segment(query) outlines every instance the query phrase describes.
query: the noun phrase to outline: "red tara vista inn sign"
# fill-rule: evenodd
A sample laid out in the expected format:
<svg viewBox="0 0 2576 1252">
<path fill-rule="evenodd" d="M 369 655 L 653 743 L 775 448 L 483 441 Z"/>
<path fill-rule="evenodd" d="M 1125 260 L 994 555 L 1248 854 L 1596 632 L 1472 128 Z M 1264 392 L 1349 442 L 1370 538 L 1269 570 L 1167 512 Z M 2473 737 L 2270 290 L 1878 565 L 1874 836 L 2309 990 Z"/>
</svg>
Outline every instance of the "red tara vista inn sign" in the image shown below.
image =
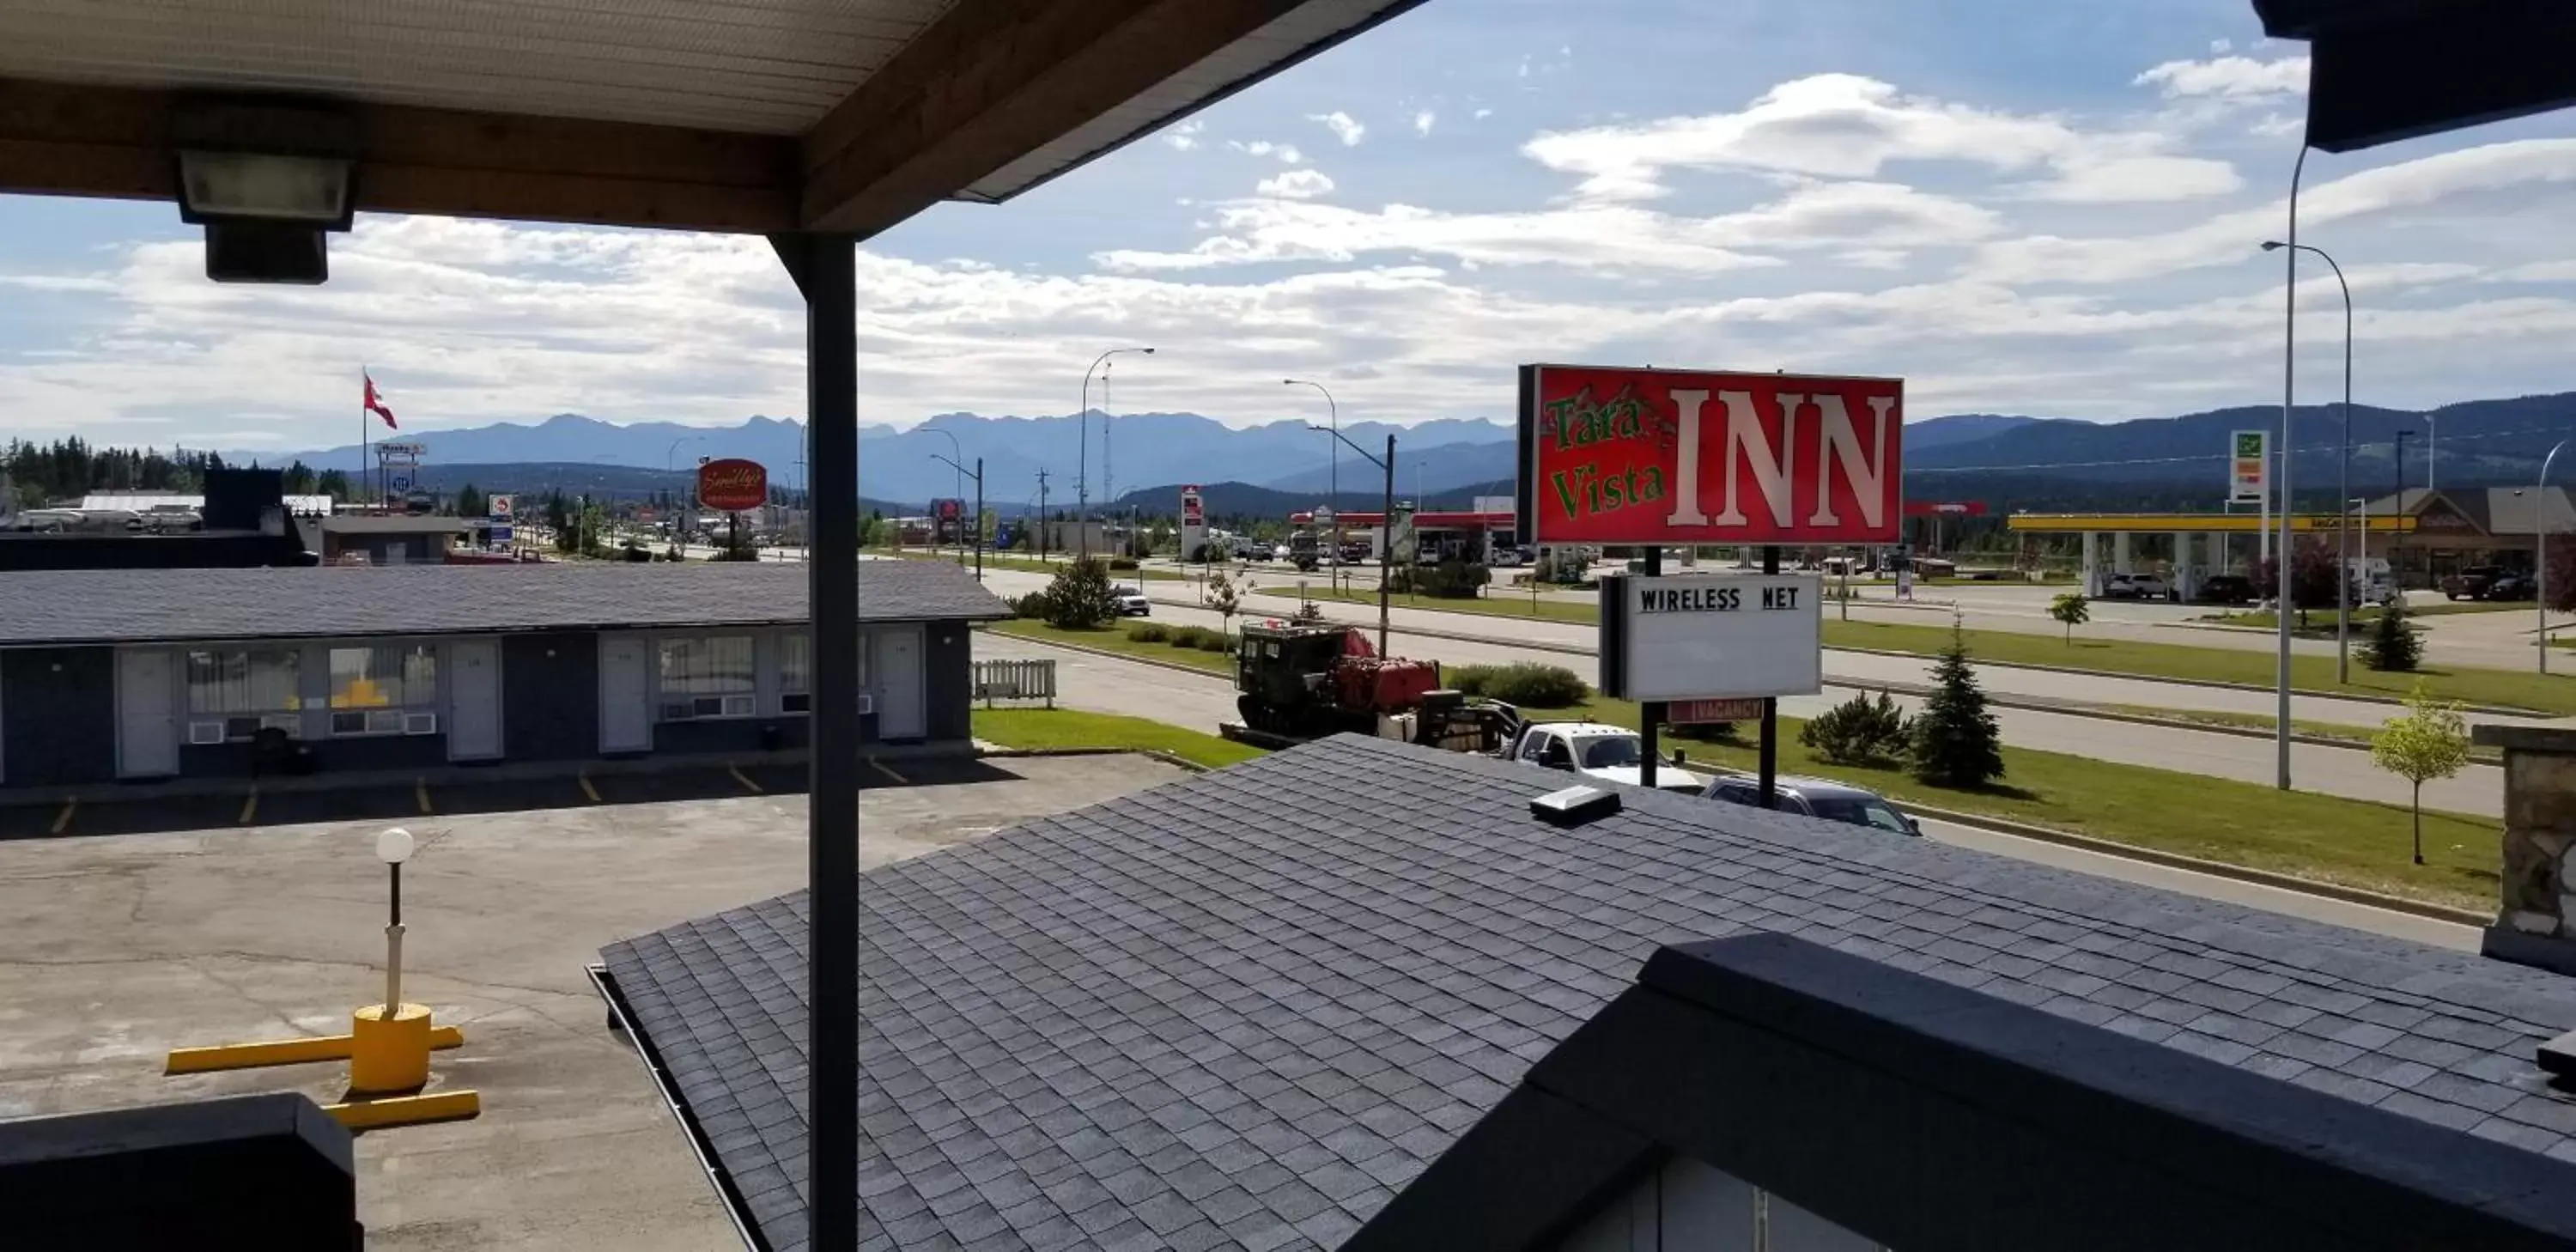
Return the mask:
<svg viewBox="0 0 2576 1252">
<path fill-rule="evenodd" d="M 736 512 L 758 509 L 767 502 L 766 469 L 757 462 L 736 458 L 708 461 L 699 470 L 698 495 L 700 507 L 723 512 Z"/>
<path fill-rule="evenodd" d="M 1519 515 L 1525 543 L 1589 545 L 1894 543 L 1900 539 L 1902 382 L 1896 379 L 1539 365 L 1521 367 Z"/>
</svg>

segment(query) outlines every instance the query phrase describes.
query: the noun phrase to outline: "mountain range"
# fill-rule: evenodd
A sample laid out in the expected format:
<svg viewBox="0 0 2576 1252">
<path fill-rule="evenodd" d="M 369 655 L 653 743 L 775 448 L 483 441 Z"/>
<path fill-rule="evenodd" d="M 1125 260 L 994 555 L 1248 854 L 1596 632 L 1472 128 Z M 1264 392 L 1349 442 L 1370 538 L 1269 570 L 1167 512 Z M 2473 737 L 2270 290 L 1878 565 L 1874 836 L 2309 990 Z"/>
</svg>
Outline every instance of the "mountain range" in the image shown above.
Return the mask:
<svg viewBox="0 0 2576 1252">
<path fill-rule="evenodd" d="M 866 427 L 861 430 L 860 494 L 908 506 L 953 493 L 975 496 L 972 480 L 934 457 L 983 462 L 987 506 L 1014 514 L 1037 504 L 1043 469 L 1049 506 L 1070 508 L 1085 477 L 1092 501 L 1170 499 L 1181 483 L 1223 484 L 1321 500 L 1335 486 L 1346 508 L 1380 494 L 1380 471 L 1364 457 L 1299 419 L 1234 428 L 1193 413 L 1100 414 L 999 418 L 952 412 L 908 428 Z M 1913 498 L 1983 500 L 1997 508 L 2126 508 L 2157 499 L 2213 506 L 2224 487 L 2230 431 L 2280 428 L 2278 406 L 2252 406 L 2110 423 L 1996 414 L 1944 415 L 1907 424 L 1907 492 Z M 700 457 L 746 457 L 767 465 L 776 486 L 801 487 L 804 428 L 797 420 L 755 416 L 735 427 L 694 427 L 664 421 L 620 425 L 573 413 L 540 420 L 403 435 L 425 446 L 423 478 L 447 479 L 441 467 L 490 469 L 475 481 L 511 477 L 550 482 L 674 483 Z M 2407 480 L 2421 486 L 2428 443 L 2438 442 L 2441 480 L 2458 485 L 2526 482 L 2553 441 L 2576 433 L 2576 392 L 2456 403 L 2426 412 L 2355 406 L 2351 422 L 2351 490 L 2379 495 L 2397 486 L 2396 435 L 2407 431 Z M 1340 429 L 1353 444 L 1379 454 L 1390 432 L 1397 437 L 1396 490 L 1402 497 L 1457 503 L 1511 481 L 1516 471 L 1514 433 L 1500 422 L 1451 418 L 1403 428 L 1358 421 Z M 2294 415 L 2292 478 L 2303 499 L 2331 500 L 2343 434 L 2338 405 L 2299 406 Z M 226 454 L 231 459 L 353 469 L 361 451 L 351 445 L 286 454 Z"/>
</svg>

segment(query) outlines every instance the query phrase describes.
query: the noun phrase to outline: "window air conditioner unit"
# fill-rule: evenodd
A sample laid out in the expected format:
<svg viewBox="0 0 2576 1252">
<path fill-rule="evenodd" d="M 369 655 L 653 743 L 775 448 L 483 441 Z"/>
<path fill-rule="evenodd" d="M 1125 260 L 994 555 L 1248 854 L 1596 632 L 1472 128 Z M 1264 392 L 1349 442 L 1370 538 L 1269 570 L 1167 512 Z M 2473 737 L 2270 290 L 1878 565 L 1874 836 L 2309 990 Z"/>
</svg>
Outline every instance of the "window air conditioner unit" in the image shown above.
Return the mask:
<svg viewBox="0 0 2576 1252">
<path fill-rule="evenodd" d="M 192 745 L 217 745 L 226 741 L 226 729 L 223 721 L 193 721 L 188 724 L 188 743 Z"/>
<path fill-rule="evenodd" d="M 862 715 L 869 715 L 873 713 L 873 698 L 872 693 L 862 692 L 858 696 L 858 712 Z"/>
<path fill-rule="evenodd" d="M 750 695 L 725 696 L 721 702 L 721 714 L 725 716 L 752 716 L 756 711 L 756 698 Z"/>
<path fill-rule="evenodd" d="M 786 713 L 810 713 L 811 700 L 810 693 L 799 693 L 786 693 L 781 696 L 781 712 Z"/>
<path fill-rule="evenodd" d="M 685 720 L 696 716 L 693 702 L 685 701 L 666 702 L 661 705 L 661 715 L 663 720 Z"/>
<path fill-rule="evenodd" d="M 402 733 L 409 735 L 426 735 L 438 733 L 438 719 L 436 713 L 409 713 L 404 715 L 402 722 Z"/>
<path fill-rule="evenodd" d="M 367 713 L 363 711 L 336 711 L 331 714 L 331 732 L 335 735 L 355 735 L 367 733 Z"/>
</svg>

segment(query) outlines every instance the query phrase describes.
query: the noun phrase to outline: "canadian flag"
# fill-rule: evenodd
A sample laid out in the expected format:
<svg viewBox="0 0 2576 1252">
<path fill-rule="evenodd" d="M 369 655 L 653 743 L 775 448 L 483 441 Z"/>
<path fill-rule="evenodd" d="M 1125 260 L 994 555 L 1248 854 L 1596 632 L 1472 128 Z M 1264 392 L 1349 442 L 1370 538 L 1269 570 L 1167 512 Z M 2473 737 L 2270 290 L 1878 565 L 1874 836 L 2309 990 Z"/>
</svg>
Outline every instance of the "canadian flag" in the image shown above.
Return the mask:
<svg viewBox="0 0 2576 1252">
<path fill-rule="evenodd" d="M 364 384 L 363 408 L 381 417 L 389 429 L 398 429 L 394 413 L 382 401 L 371 377 L 362 373 Z"/>
</svg>

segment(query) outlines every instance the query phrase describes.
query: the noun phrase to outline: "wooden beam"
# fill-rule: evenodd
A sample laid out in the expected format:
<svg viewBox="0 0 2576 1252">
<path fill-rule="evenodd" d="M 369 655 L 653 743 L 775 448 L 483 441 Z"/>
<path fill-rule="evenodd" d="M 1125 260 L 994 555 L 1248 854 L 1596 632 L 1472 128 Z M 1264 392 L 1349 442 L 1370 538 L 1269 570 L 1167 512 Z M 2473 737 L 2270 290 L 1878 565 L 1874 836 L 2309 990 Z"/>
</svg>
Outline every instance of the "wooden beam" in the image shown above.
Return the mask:
<svg viewBox="0 0 2576 1252">
<path fill-rule="evenodd" d="M 1128 101 L 1295 8 L 1305 0 L 965 0 L 855 90 L 805 137 L 804 229 L 851 232 L 863 238 L 883 230 Z"/>
<path fill-rule="evenodd" d="M 794 228 L 801 174 L 797 141 L 788 138 L 635 124 L 318 101 L 353 113 L 358 122 L 356 206 L 363 210 L 755 233 Z M 171 119 L 195 100 L 181 93 L 0 79 L 0 192 L 162 199 L 175 197 Z"/>
</svg>

